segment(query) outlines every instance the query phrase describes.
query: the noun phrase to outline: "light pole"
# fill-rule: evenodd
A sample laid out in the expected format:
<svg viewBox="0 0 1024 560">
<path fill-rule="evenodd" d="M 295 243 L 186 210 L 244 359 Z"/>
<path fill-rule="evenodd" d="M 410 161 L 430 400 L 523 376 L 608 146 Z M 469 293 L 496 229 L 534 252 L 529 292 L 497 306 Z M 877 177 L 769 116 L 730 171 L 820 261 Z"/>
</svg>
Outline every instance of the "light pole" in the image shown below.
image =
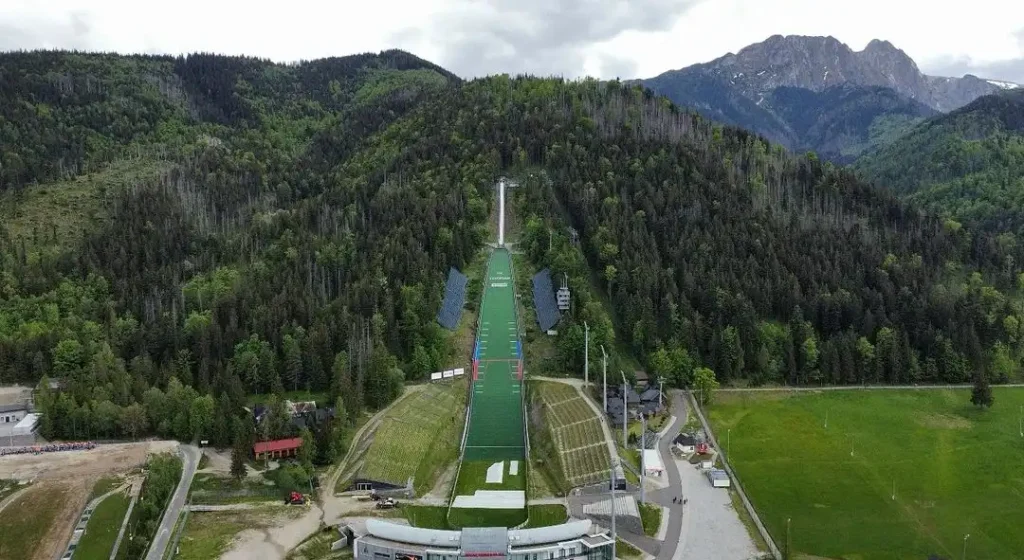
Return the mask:
<svg viewBox="0 0 1024 560">
<path fill-rule="evenodd" d="M 627 448 L 628 417 L 629 417 L 628 409 L 627 388 L 628 387 L 625 376 L 623 371 L 619 370 L 623 381 L 623 444 L 623 449 Z"/>
<path fill-rule="evenodd" d="M 728 429 L 727 430 L 727 452 L 726 456 L 728 460 L 731 460 L 731 428 L 730 428 Z"/>
<path fill-rule="evenodd" d="M 965 534 L 963 541 L 963 545 L 962 560 L 966 560 L 966 551 L 967 541 L 970 535 L 971 534 Z"/>
<path fill-rule="evenodd" d="M 827 408 L 826 412 L 826 416 L 825 419 L 824 428 L 827 429 L 828 427 L 828 419 L 829 411 Z"/>
<path fill-rule="evenodd" d="M 589 327 L 586 321 L 584 321 L 585 331 L 585 342 L 584 365 L 584 386 L 589 385 Z"/>
<path fill-rule="evenodd" d="M 608 411 L 607 398 L 607 355 L 602 344 L 601 349 L 603 356 L 603 407 L 606 415 Z"/>
<path fill-rule="evenodd" d="M 786 549 L 785 560 L 791 560 L 791 551 L 790 532 L 791 518 L 787 518 L 786 543 Z"/>
<path fill-rule="evenodd" d="M 641 412 L 642 429 L 641 432 L 641 436 L 639 441 L 640 445 L 640 464 L 641 468 L 640 479 L 640 503 L 645 503 L 645 490 L 644 486 L 645 478 L 645 471 L 646 431 L 646 416 Z"/>
</svg>

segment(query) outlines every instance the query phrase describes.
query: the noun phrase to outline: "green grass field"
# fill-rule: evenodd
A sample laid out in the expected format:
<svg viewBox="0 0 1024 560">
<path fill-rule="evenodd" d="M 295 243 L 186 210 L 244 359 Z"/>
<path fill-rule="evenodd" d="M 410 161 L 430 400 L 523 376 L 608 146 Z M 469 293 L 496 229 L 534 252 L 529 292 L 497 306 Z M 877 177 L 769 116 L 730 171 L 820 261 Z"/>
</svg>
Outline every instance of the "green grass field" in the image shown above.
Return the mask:
<svg viewBox="0 0 1024 560">
<path fill-rule="evenodd" d="M 653 504 L 638 504 L 639 511 L 643 527 L 644 533 L 648 536 L 655 536 L 659 530 L 662 516 L 662 510 L 661 506 Z"/>
<path fill-rule="evenodd" d="M 471 495 L 476 490 L 522 490 L 526 489 L 525 462 L 519 461 L 516 475 L 510 475 L 510 461 L 504 461 L 502 483 L 486 483 L 486 477 L 487 469 L 497 461 L 463 461 L 455 489 L 456 495 Z"/>
<path fill-rule="evenodd" d="M 418 491 L 424 486 L 423 482 L 435 479 L 444 466 L 456 458 L 466 402 L 466 381 L 458 380 L 450 383 L 430 385 L 404 399 L 388 411 L 373 437 L 373 441 L 367 450 L 359 477 L 405 485 L 409 478 L 415 478 Z"/>
<path fill-rule="evenodd" d="M 68 490 L 66 486 L 54 485 L 42 485 L 29 489 L 8 505 L 0 516 L 0 559 L 24 559 L 31 558 L 38 543 L 45 537 L 64 505 Z M 20 514 L 11 514 L 16 511 Z"/>
<path fill-rule="evenodd" d="M 460 529 L 464 527 L 502 527 L 511 528 L 521 524 L 527 520 L 527 509 L 483 509 L 461 508 L 450 508 L 448 516 L 449 526 L 453 529 Z"/>
<path fill-rule="evenodd" d="M 791 540 L 794 553 L 832 558 L 895 559 L 961 556 L 965 534 L 970 534 L 967 545 L 968 557 L 995 560 L 1021 558 L 1024 547 L 1024 491 L 1024 440 L 1019 429 L 1024 402 L 1024 390 L 996 387 L 994 408 L 980 411 L 969 404 L 969 390 L 853 391 L 810 393 L 721 393 L 708 412 L 721 445 L 731 448 L 730 460 L 755 507 L 780 547 L 786 546 L 786 519 L 791 517 Z"/>
<path fill-rule="evenodd" d="M 90 501 L 118 487 L 123 481 L 122 477 L 114 476 L 106 476 L 100 478 L 94 485 L 91 495 L 86 499 Z"/>
<path fill-rule="evenodd" d="M 528 520 L 526 528 L 530 528 L 543 527 L 557 525 L 567 522 L 568 518 L 568 514 L 567 510 L 563 505 L 555 504 L 541 504 L 537 505 L 528 505 Z"/>
<path fill-rule="evenodd" d="M 108 559 L 130 502 L 126 492 L 114 494 L 105 499 L 97 506 L 88 522 L 86 529 L 74 553 L 73 560 L 104 560 Z"/>
<path fill-rule="evenodd" d="M 550 428 L 555 446 L 560 456 L 566 482 L 573 487 L 592 483 L 603 479 L 608 476 L 610 457 L 600 419 L 590 406 L 586 403 L 583 396 L 572 386 L 555 382 L 531 382 L 530 386 L 542 403 L 546 420 Z"/>
</svg>

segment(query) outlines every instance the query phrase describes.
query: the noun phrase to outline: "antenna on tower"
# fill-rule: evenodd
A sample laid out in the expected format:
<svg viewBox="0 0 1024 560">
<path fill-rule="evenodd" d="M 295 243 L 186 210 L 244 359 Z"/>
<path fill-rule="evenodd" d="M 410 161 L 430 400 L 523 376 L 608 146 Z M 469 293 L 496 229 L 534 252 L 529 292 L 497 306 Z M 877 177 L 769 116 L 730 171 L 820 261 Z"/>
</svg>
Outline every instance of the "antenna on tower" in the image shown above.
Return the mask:
<svg viewBox="0 0 1024 560">
<path fill-rule="evenodd" d="M 568 284 L 568 279 L 567 274 L 563 274 L 562 284 L 556 294 L 557 306 L 559 310 L 563 312 L 568 311 L 570 307 L 571 293 Z"/>
</svg>

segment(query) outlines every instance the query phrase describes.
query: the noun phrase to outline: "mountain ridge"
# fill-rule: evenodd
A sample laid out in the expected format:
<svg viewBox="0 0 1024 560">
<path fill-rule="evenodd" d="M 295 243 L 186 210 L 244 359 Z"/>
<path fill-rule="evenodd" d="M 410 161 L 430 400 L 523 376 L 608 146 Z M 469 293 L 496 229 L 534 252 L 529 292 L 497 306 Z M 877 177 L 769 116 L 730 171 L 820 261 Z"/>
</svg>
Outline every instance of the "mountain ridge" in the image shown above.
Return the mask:
<svg viewBox="0 0 1024 560">
<path fill-rule="evenodd" d="M 779 86 L 801 87 L 817 91 L 842 83 L 852 83 L 856 85 L 889 87 L 901 94 L 926 104 L 939 111 L 949 111 L 965 104 L 982 95 L 994 93 L 1006 88 L 970 74 L 959 78 L 924 75 L 910 56 L 887 40 L 873 39 L 859 52 L 831 36 L 772 35 L 764 41 L 746 46 L 735 53 L 729 53 L 711 61 L 668 72 L 678 72 L 697 69 L 728 76 L 749 97 L 766 94 Z"/>
<path fill-rule="evenodd" d="M 811 150 L 832 161 L 848 163 L 880 142 L 890 141 L 924 119 L 962 106 L 982 96 L 999 92 L 1017 85 L 968 75 L 961 78 L 934 77 L 922 73 L 913 59 L 889 41 L 874 39 L 858 52 L 831 36 L 774 35 L 765 40 L 707 62 L 669 71 L 638 82 L 680 105 L 694 109 L 713 119 L 754 131 L 795 151 Z M 794 116 L 805 120 L 807 113 L 816 115 L 818 122 L 812 127 L 793 122 Z M 800 131 L 812 129 L 820 132 L 808 136 Z M 795 96 L 793 90 L 804 90 Z"/>
</svg>

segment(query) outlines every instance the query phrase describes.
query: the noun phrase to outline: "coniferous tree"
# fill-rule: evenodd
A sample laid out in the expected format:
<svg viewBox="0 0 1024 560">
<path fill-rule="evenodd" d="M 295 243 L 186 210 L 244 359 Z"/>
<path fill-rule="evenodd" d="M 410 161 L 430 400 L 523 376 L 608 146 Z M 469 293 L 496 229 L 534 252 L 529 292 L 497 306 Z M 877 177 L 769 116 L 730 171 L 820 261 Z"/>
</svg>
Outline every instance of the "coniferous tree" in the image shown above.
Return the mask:
<svg viewBox="0 0 1024 560">
<path fill-rule="evenodd" d="M 980 368 L 976 368 L 974 378 L 974 385 L 972 389 L 971 402 L 976 406 L 986 408 L 990 408 L 994 402 L 992 390 L 985 371 Z"/>
</svg>

